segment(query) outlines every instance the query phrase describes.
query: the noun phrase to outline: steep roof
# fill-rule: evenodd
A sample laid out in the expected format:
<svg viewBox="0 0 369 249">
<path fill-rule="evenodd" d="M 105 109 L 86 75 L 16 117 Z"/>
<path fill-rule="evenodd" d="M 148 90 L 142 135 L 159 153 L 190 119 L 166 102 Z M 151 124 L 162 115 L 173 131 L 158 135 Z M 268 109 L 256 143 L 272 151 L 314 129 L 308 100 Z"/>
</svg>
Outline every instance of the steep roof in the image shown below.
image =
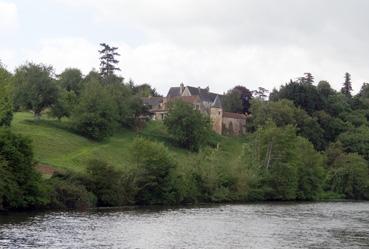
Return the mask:
<svg viewBox="0 0 369 249">
<path fill-rule="evenodd" d="M 170 103 L 172 101 L 180 100 L 184 102 L 192 104 L 196 103 L 197 99 L 198 101 L 198 96 L 175 96 L 177 97 L 173 97 L 169 99 Z"/>
<path fill-rule="evenodd" d="M 223 113 L 223 117 L 237 119 L 246 119 L 246 115 L 238 113 L 224 112 Z"/>
<path fill-rule="evenodd" d="M 182 95 L 180 93 L 180 87 L 171 87 L 168 92 L 167 96 L 168 98 L 170 97 L 174 97 Z"/>
<path fill-rule="evenodd" d="M 187 86 L 188 89 L 192 96 L 198 95 L 202 101 L 211 102 L 213 102 L 218 94 L 210 92 L 209 91 L 209 90 L 205 88 L 205 89 L 197 87 Z"/>
<path fill-rule="evenodd" d="M 143 97 L 142 100 L 144 105 L 155 106 L 156 106 L 163 102 L 163 97 Z"/>
<path fill-rule="evenodd" d="M 217 95 L 211 106 L 211 107 L 216 108 L 222 108 L 222 105 L 219 95 Z"/>
</svg>

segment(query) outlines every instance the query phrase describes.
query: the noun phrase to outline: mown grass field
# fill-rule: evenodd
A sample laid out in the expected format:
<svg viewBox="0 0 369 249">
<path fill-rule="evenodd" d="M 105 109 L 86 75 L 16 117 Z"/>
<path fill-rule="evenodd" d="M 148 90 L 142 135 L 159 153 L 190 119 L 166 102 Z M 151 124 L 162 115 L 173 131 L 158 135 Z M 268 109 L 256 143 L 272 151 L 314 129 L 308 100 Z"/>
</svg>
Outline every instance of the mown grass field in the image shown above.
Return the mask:
<svg viewBox="0 0 369 249">
<path fill-rule="evenodd" d="M 161 123 L 155 122 L 151 122 L 145 127 L 143 131 L 138 132 L 122 129 L 118 131 L 111 137 L 103 142 L 96 142 L 85 138 L 73 132 L 70 128 L 70 121 L 66 119 L 60 121 L 43 116 L 39 122 L 35 121 L 33 115 L 30 113 L 21 112 L 23 113 L 15 113 L 14 119 L 12 125 L 12 131 L 29 137 L 32 141 L 35 159 L 38 163 L 48 165 L 60 169 L 64 169 L 76 171 L 83 171 L 90 159 L 99 159 L 104 160 L 116 167 L 126 167 L 129 162 L 129 151 L 131 143 L 136 136 L 143 136 L 152 140 L 162 142 L 167 145 L 173 156 L 179 162 L 184 162 L 196 155 L 172 145 L 168 139 L 165 129 Z M 240 138 L 221 137 L 219 153 L 223 153 L 225 162 L 235 160 L 241 152 L 242 146 L 244 139 Z"/>
</svg>

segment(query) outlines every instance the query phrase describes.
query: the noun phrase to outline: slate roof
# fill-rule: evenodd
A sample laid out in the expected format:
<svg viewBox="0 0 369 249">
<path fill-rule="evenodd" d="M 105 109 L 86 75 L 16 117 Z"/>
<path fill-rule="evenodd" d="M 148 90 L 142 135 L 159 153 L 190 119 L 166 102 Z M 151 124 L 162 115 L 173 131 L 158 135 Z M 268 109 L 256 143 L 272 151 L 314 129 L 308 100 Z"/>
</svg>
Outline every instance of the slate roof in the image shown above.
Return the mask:
<svg viewBox="0 0 369 249">
<path fill-rule="evenodd" d="M 178 96 L 170 98 L 169 102 L 170 101 L 174 101 L 179 100 L 183 101 L 187 103 L 193 104 L 197 102 L 196 101 L 198 98 L 198 96 Z"/>
<path fill-rule="evenodd" d="M 204 89 L 196 87 L 187 86 L 188 90 L 190 91 L 191 95 L 198 95 L 202 101 L 210 102 L 214 102 L 215 99 L 218 94 L 214 93 L 208 91 L 208 89 Z"/>
<path fill-rule="evenodd" d="M 180 93 L 180 87 L 171 87 L 168 92 L 167 96 L 168 98 L 170 97 L 174 97 L 182 95 Z"/>
<path fill-rule="evenodd" d="M 211 106 L 211 107 L 218 108 L 222 108 L 222 105 L 219 95 L 217 95 Z"/>
<path fill-rule="evenodd" d="M 142 100 L 144 105 L 152 106 L 156 106 L 163 102 L 163 97 L 143 97 Z"/>
</svg>

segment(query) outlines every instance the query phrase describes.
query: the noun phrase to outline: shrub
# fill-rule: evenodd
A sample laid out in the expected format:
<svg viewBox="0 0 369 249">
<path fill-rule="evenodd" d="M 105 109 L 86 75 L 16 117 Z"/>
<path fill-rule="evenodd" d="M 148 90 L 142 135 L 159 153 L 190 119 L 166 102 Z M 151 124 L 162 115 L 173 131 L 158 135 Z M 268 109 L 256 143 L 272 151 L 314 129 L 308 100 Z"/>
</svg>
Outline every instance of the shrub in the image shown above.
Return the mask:
<svg viewBox="0 0 369 249">
<path fill-rule="evenodd" d="M 52 208 L 63 209 L 84 209 L 94 207 L 96 202 L 96 197 L 90 192 L 86 190 L 85 186 L 77 184 L 67 180 L 63 180 L 56 177 L 50 180 L 49 182 L 51 189 L 49 194 L 50 202 L 49 206 Z"/>
<path fill-rule="evenodd" d="M 12 101 L 13 103 L 12 95 L 10 89 L 11 74 L 4 68 L 3 67 L 0 62 L 0 127 L 3 126 L 9 127 L 13 118 L 13 108 Z"/>
<path fill-rule="evenodd" d="M 339 194 L 343 194 L 346 198 L 353 199 L 369 199 L 369 171 L 367 163 L 362 157 L 355 153 L 341 153 L 333 162 L 329 171 L 327 181 L 329 185 L 329 190 Z"/>
<path fill-rule="evenodd" d="M 133 202 L 134 195 L 136 191 L 133 185 L 134 182 L 129 172 L 123 172 L 120 170 L 114 168 L 103 161 L 95 160 L 91 160 L 87 168 L 87 180 L 89 181 L 87 184 L 87 188 L 97 196 L 97 202 L 98 206 L 120 206 L 130 204 Z"/>
<path fill-rule="evenodd" d="M 369 160 L 369 127 L 365 126 L 361 126 L 361 127 L 353 129 L 341 134 L 338 138 L 338 140 L 342 143 L 345 150 L 345 152 L 357 153 L 364 157 L 367 160 Z"/>
<path fill-rule="evenodd" d="M 87 84 L 81 94 L 79 102 L 73 113 L 73 117 L 74 125 L 77 131 L 82 135 L 95 140 L 102 140 L 112 134 L 116 125 L 117 115 L 116 106 L 114 102 L 111 98 L 106 88 L 103 87 L 98 81 L 92 80 L 91 82 L 85 83 Z"/>
<path fill-rule="evenodd" d="M 193 151 L 197 151 L 204 145 L 208 143 L 209 136 L 211 133 L 211 123 L 209 117 L 202 114 L 198 111 L 193 109 L 192 105 L 186 103 L 182 101 L 176 101 L 170 106 L 168 114 L 164 121 L 169 133 L 179 145 L 185 148 L 189 149 Z"/>
<path fill-rule="evenodd" d="M 161 204 L 175 202 L 171 194 L 172 187 L 170 183 L 171 172 L 176 166 L 174 160 L 170 155 L 167 149 L 164 145 L 141 138 L 136 138 L 133 143 L 130 152 L 132 165 L 135 169 L 135 182 L 138 189 L 135 199 L 137 204 Z"/>
<path fill-rule="evenodd" d="M 296 200 L 294 199 L 306 200 L 317 199 L 321 192 L 323 177 L 323 158 L 319 153 L 315 151 L 311 143 L 306 140 L 296 135 L 296 129 L 290 126 L 282 127 L 276 127 L 273 123 L 269 123 L 264 127 L 260 128 L 252 137 L 251 142 L 250 156 L 250 161 L 254 162 L 259 173 L 259 183 L 254 186 L 260 190 L 252 194 L 259 199 L 261 198 L 269 200 Z M 262 192 L 264 197 L 260 196 Z"/>
<path fill-rule="evenodd" d="M 48 201 L 45 188 L 40 175 L 35 170 L 33 166 L 33 155 L 30 141 L 26 138 L 20 135 L 15 135 L 8 130 L 0 129 L 0 157 L 2 157 L 2 162 L 1 169 L 5 175 L 2 175 L 2 189 L 4 190 L 3 197 L 3 207 L 7 209 L 19 209 L 42 206 L 47 204 Z"/>
</svg>

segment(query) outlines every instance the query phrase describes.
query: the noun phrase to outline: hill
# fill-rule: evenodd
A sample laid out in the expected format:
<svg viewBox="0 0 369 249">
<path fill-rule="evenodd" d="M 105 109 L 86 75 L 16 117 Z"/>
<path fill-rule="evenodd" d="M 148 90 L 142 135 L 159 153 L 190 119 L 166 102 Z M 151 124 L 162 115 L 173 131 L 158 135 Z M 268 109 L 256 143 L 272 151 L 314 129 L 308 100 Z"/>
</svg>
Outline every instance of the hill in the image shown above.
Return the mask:
<svg viewBox="0 0 369 249">
<path fill-rule="evenodd" d="M 35 121 L 31 113 L 20 112 L 15 114 L 12 126 L 12 131 L 29 137 L 32 141 L 34 152 L 34 158 L 39 164 L 51 166 L 58 169 L 65 169 L 75 171 L 83 171 L 88 161 L 92 159 L 101 159 L 117 167 L 124 167 L 128 165 L 127 161 L 129 156 L 129 147 L 135 136 L 143 136 L 152 140 L 163 142 L 167 145 L 171 153 L 179 163 L 186 161 L 195 155 L 195 154 L 179 148 L 171 144 L 166 133 L 165 128 L 160 122 L 149 122 L 143 130 L 138 132 L 122 129 L 116 132 L 114 136 L 103 142 L 96 142 L 85 138 L 73 132 L 70 128 L 70 121 L 66 119 L 59 121 L 54 119 L 50 119 L 45 116 L 38 122 Z M 220 137 L 220 151 L 223 155 L 225 162 L 236 159 L 242 148 L 243 138 Z"/>
</svg>

